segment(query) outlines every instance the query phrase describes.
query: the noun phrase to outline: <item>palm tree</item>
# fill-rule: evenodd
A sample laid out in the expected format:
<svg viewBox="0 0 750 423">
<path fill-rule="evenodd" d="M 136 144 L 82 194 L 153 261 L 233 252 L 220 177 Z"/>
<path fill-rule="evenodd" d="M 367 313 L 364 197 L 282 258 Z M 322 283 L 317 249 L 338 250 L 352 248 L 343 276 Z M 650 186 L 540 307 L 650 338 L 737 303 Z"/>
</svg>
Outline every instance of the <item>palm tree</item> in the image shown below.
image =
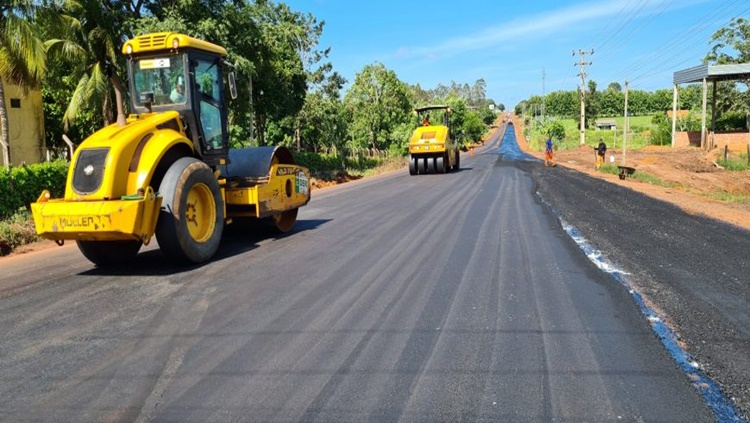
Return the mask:
<svg viewBox="0 0 750 423">
<path fill-rule="evenodd" d="M 39 88 L 46 69 L 46 54 L 44 44 L 41 39 L 37 36 L 33 26 L 34 18 L 39 9 L 33 0 L 14 0 L 3 4 L 0 8 L 0 61 L 0 112 L 0 141 L 3 151 L 4 164 L 7 168 L 10 164 L 9 149 L 8 115 L 4 97 L 3 79 L 21 87 L 25 95 L 30 90 Z"/>
<path fill-rule="evenodd" d="M 71 73 L 78 81 L 63 118 L 64 131 L 68 129 L 81 110 L 100 106 L 104 125 L 112 123 L 114 119 L 112 92 L 109 82 L 108 75 L 115 65 L 118 58 L 116 44 L 119 38 L 115 28 L 121 27 L 121 23 L 116 21 L 119 15 L 106 10 L 99 0 L 68 0 L 63 2 L 64 13 L 60 16 L 66 24 L 61 37 L 48 40 L 46 45 L 50 54 L 59 54 L 61 58 L 73 66 Z"/>
</svg>

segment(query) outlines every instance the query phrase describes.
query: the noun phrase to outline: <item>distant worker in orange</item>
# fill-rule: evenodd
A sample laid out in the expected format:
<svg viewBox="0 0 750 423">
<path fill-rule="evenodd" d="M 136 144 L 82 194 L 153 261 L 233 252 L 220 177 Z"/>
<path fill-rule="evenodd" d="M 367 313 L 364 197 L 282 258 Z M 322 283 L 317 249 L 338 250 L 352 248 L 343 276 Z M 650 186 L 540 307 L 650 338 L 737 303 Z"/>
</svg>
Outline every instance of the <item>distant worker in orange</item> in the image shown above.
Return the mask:
<svg viewBox="0 0 750 423">
<path fill-rule="evenodd" d="M 424 119 L 422 123 L 423 126 L 430 126 L 429 114 L 426 114 Z"/>
<path fill-rule="evenodd" d="M 553 143 L 551 137 L 548 137 L 547 142 L 546 140 L 545 161 L 545 166 L 549 166 L 551 164 L 552 167 L 556 166 L 553 155 Z"/>
</svg>

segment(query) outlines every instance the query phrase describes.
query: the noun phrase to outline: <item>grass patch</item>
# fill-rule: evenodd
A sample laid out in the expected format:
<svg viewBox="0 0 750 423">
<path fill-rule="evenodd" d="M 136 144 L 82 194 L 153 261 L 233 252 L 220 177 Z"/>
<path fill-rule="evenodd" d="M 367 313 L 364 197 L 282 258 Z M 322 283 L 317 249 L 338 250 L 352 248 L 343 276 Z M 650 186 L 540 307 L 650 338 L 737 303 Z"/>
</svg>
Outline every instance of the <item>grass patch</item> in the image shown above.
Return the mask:
<svg viewBox="0 0 750 423">
<path fill-rule="evenodd" d="M 627 141 L 626 149 L 639 150 L 651 144 L 651 132 L 655 126 L 651 123 L 652 116 L 637 116 L 629 118 L 630 135 Z M 586 145 L 592 148 L 597 146 L 600 137 L 610 149 L 622 149 L 623 139 L 623 117 L 608 118 L 617 121 L 617 130 L 612 131 L 604 130 L 586 129 L 585 134 Z M 561 151 L 580 147 L 580 129 L 574 119 L 558 119 L 564 126 L 566 135 L 564 140 L 556 142 L 556 148 Z M 533 132 L 528 131 L 529 145 L 532 150 L 540 151 L 544 149 L 546 138 L 538 129 L 542 126 L 538 124 Z"/>
<path fill-rule="evenodd" d="M 677 183 L 664 181 L 657 177 L 649 173 L 641 172 L 636 171 L 629 177 L 639 181 L 662 187 L 669 188 L 677 188 L 682 186 Z"/>
<path fill-rule="evenodd" d="M 709 197 L 717 200 L 723 202 L 735 204 L 744 204 L 750 202 L 750 196 L 739 194 L 734 194 L 722 192 L 714 193 L 706 195 Z"/>
<path fill-rule="evenodd" d="M 617 175 L 619 174 L 619 169 L 616 165 L 610 164 L 604 164 L 600 167 L 599 171 L 605 173 Z"/>
<path fill-rule="evenodd" d="M 649 173 L 641 172 L 637 171 L 627 177 L 636 180 L 654 185 L 663 187 L 668 188 L 678 188 L 683 186 L 677 183 L 664 181 L 657 177 Z M 615 175 L 619 175 L 620 171 L 619 167 L 617 165 L 609 164 L 605 164 L 598 170 L 602 172 Z"/>
<path fill-rule="evenodd" d="M 0 256 L 8 254 L 20 246 L 32 243 L 40 240 L 41 238 L 37 236 L 31 213 L 25 209 L 21 209 L 9 218 L 0 220 Z"/>
<path fill-rule="evenodd" d="M 748 157 L 746 153 L 740 153 L 738 157 L 730 157 L 726 160 L 721 159 L 717 163 L 729 171 L 741 171 L 750 170 L 750 164 L 748 161 Z"/>
</svg>

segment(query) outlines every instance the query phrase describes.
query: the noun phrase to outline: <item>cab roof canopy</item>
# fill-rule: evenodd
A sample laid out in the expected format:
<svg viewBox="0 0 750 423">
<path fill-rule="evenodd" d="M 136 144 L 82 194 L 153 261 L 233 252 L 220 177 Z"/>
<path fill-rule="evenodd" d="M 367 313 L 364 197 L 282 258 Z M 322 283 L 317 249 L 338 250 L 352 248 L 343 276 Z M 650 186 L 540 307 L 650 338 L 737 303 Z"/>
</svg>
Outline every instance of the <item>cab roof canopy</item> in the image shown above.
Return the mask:
<svg viewBox="0 0 750 423">
<path fill-rule="evenodd" d="M 135 54 L 162 51 L 168 51 L 174 49 L 192 48 L 212 53 L 217 54 L 223 57 L 227 55 L 226 49 L 218 45 L 182 34 L 170 32 L 157 32 L 138 36 L 124 43 L 122 49 L 122 54 Z"/>
<path fill-rule="evenodd" d="M 419 113 L 426 111 L 433 110 L 443 109 L 446 110 L 450 110 L 450 106 L 446 105 L 428 105 L 421 107 L 415 108 L 415 111 Z"/>
</svg>

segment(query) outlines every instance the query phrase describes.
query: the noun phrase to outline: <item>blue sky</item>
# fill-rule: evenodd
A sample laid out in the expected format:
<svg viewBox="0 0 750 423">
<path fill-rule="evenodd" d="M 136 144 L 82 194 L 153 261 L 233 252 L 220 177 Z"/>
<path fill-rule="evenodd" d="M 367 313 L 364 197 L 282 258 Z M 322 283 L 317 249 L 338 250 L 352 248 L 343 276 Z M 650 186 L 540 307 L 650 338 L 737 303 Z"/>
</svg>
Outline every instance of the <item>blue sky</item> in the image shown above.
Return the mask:
<svg viewBox="0 0 750 423">
<path fill-rule="evenodd" d="M 428 2 L 412 2 L 393 0 L 356 1 L 348 0 L 284 0 L 294 11 L 309 12 L 326 23 L 320 45 L 331 48 L 330 58 L 335 69 L 351 83 L 364 66 L 378 61 L 394 71 L 402 81 L 428 88 L 453 82 L 471 84 L 483 77 L 487 84 L 487 97 L 510 108 L 530 95 L 576 89 L 580 81 L 579 66 L 573 66 L 581 58 L 572 51 L 593 49 L 595 53 L 587 58 L 586 74 L 603 89 L 612 82 L 630 81 L 630 88 L 648 90 L 670 88 L 674 71 L 698 65 L 709 50 L 711 37 L 716 30 L 727 25 L 732 17 L 750 18 L 750 3 L 746 0 L 564 0 L 557 1 L 435 0 Z"/>
</svg>

